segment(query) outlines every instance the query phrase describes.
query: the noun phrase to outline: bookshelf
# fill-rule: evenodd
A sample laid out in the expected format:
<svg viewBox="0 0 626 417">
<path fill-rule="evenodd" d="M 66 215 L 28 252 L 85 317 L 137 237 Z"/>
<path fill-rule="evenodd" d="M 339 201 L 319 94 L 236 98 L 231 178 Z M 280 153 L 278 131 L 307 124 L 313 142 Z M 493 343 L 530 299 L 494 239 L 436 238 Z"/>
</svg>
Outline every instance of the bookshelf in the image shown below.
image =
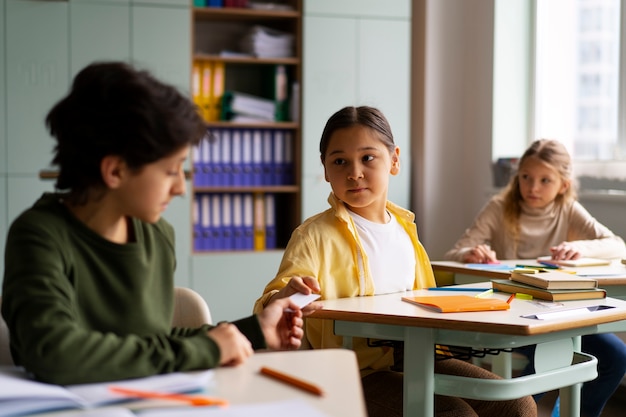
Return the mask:
<svg viewBox="0 0 626 417">
<path fill-rule="evenodd" d="M 208 7 L 194 2 L 192 9 L 192 95 L 208 125 L 208 135 L 192 153 L 192 247 L 195 254 L 230 251 L 265 251 L 285 248 L 292 231 L 301 223 L 301 145 L 302 23 L 302 0 L 285 0 L 282 8 Z"/>
</svg>

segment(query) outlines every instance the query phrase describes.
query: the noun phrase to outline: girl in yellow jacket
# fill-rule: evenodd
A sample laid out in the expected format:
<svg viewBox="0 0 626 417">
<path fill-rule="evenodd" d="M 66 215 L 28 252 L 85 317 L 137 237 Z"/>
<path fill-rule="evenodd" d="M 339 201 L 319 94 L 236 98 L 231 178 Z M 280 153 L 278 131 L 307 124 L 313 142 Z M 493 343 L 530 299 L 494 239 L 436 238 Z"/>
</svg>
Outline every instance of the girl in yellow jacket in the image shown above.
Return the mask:
<svg viewBox="0 0 626 417">
<path fill-rule="evenodd" d="M 377 109 L 363 106 L 343 108 L 330 117 L 324 129 L 320 144 L 320 152 L 326 180 L 331 184 L 332 192 L 328 200 L 332 208 L 308 219 L 294 231 L 287 246 L 276 277 L 266 286 L 263 296 L 255 303 L 255 312 L 260 312 L 272 301 L 298 293 L 320 292 L 322 300 L 348 297 L 367 296 L 431 287 L 436 285 L 428 257 L 418 238 L 413 213 L 387 201 L 388 188 L 390 175 L 396 175 L 400 168 L 400 151 L 394 142 L 390 126 L 384 115 Z M 367 339 L 355 338 L 353 344 L 362 371 L 364 392 L 370 417 L 402 415 L 402 373 L 391 370 L 394 363 L 394 349 L 384 344 L 372 346 Z M 436 396 L 435 401 L 436 415 L 442 415 L 448 412 L 458 416 L 536 416 L 536 407 L 531 397 L 511 401 L 491 402 Z M 333 334 L 333 324 L 331 320 L 307 318 L 305 325 L 306 338 L 313 348 L 342 348 L 342 338 Z M 454 359 L 437 361 L 436 372 L 487 378 L 496 376 L 469 363 Z M 310 313 L 321 307 L 323 302 L 314 302 L 302 311 Z"/>
</svg>

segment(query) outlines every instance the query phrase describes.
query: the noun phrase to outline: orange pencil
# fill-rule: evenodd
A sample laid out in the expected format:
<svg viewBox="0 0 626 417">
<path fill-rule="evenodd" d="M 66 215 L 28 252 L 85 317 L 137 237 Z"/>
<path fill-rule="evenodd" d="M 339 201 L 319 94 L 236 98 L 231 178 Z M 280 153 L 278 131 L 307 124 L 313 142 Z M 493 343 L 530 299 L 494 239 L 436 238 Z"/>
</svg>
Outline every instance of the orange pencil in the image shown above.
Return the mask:
<svg viewBox="0 0 626 417">
<path fill-rule="evenodd" d="M 226 400 L 218 398 L 203 396 L 197 396 L 182 394 L 162 393 L 150 391 L 146 391 L 114 386 L 109 386 L 109 390 L 113 392 L 131 397 L 140 398 L 145 398 L 160 399 L 180 401 L 188 403 L 194 406 L 226 406 L 229 404 Z"/>
<path fill-rule="evenodd" d="M 511 294 L 509 298 L 507 299 L 507 303 L 510 304 L 515 297 L 515 294 Z"/>
<path fill-rule="evenodd" d="M 324 394 L 321 388 L 317 386 L 297 378 L 272 369 L 263 366 L 260 370 L 261 374 L 274 378 L 280 381 L 301 389 L 319 396 L 321 396 Z"/>
</svg>

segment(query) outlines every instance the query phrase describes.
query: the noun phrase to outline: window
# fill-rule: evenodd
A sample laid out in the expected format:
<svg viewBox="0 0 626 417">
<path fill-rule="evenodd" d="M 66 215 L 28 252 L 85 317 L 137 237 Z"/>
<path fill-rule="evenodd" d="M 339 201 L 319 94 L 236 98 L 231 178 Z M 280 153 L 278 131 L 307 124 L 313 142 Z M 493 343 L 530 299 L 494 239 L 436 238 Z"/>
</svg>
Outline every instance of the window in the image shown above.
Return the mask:
<svg viewBox="0 0 626 417">
<path fill-rule="evenodd" d="M 620 94 L 620 0 L 536 0 L 534 72 L 534 138 L 553 138 L 564 142 L 576 161 L 601 161 L 626 159 L 626 128 L 620 125 L 619 115 L 626 112 L 626 94 Z"/>
</svg>

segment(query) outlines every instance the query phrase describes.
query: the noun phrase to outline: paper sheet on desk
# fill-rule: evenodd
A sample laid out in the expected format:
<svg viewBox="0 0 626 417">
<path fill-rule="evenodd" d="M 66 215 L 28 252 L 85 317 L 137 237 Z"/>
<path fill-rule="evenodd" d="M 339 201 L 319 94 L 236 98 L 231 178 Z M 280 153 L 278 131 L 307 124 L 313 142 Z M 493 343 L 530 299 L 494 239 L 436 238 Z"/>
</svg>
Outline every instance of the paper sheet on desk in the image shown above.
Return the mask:
<svg viewBox="0 0 626 417">
<path fill-rule="evenodd" d="M 251 417 L 249 416 L 260 417 L 292 416 L 303 417 L 329 417 L 329 415 L 319 410 L 304 400 L 300 399 L 273 401 L 262 403 L 231 405 L 226 408 L 189 407 L 185 408 L 153 409 L 136 411 L 137 415 L 141 417 L 169 417 L 173 416 L 180 417 Z"/>
<path fill-rule="evenodd" d="M 593 306 L 570 309 L 540 313 L 528 315 L 523 315 L 520 317 L 541 320 L 556 319 L 560 318 L 575 317 L 583 315 L 588 315 L 598 311 L 614 308 L 613 306 L 601 305 Z"/>
</svg>

